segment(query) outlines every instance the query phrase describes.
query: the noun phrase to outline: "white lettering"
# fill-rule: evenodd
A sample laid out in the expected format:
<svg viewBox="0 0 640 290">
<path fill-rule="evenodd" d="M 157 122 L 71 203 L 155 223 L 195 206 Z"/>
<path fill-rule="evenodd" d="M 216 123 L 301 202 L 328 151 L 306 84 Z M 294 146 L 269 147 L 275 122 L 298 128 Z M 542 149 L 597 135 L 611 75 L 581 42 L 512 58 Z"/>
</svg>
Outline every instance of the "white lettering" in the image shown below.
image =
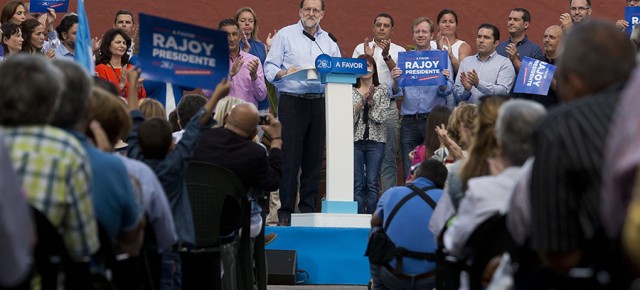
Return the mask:
<svg viewBox="0 0 640 290">
<path fill-rule="evenodd" d="M 631 24 L 633 25 L 640 24 L 640 17 L 632 17 L 631 20 Z"/>
</svg>

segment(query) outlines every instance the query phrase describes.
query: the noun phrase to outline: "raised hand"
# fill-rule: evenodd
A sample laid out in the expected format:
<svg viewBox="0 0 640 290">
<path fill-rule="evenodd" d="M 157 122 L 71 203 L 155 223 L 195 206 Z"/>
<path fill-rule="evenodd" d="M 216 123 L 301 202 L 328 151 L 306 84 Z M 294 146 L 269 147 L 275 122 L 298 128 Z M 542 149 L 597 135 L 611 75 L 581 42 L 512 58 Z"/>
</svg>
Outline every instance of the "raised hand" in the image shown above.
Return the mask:
<svg viewBox="0 0 640 290">
<path fill-rule="evenodd" d="M 268 52 L 270 49 L 272 43 L 273 37 L 274 39 L 277 33 L 277 30 L 274 29 L 273 34 L 271 33 L 269 33 L 265 41 L 266 51 Z"/>
<path fill-rule="evenodd" d="M 384 40 L 380 41 L 380 46 L 382 49 L 382 56 L 384 57 L 389 55 L 390 45 L 391 41 L 389 40 Z"/>
<path fill-rule="evenodd" d="M 459 77 L 462 84 L 465 89 L 465 90 L 469 91 L 471 90 L 473 86 L 469 80 L 468 74 L 465 72 L 460 72 L 460 73 Z"/>
<path fill-rule="evenodd" d="M 57 16 L 55 10 L 51 8 L 48 8 L 48 13 L 46 13 L 46 22 L 47 26 L 52 25 L 54 22 Z"/>
<path fill-rule="evenodd" d="M 238 55 L 232 66 L 232 68 L 230 72 L 229 73 L 229 77 L 231 78 L 237 74 L 240 70 L 244 62 L 242 59 L 242 55 Z"/>
<path fill-rule="evenodd" d="M 509 58 L 513 63 L 519 59 L 519 55 L 515 44 L 513 43 L 509 43 L 505 48 Z"/>
<path fill-rule="evenodd" d="M 257 79 L 257 72 L 259 64 L 259 60 L 257 59 L 253 59 L 255 60 L 250 61 L 247 63 L 247 67 L 250 73 L 250 76 L 253 82 L 254 81 Z"/>
<path fill-rule="evenodd" d="M 364 52 L 366 55 L 373 56 L 374 54 L 374 47 L 373 49 L 370 45 L 370 42 L 368 38 L 365 38 L 364 42 L 363 43 L 364 48 Z"/>
<path fill-rule="evenodd" d="M 251 46 L 248 40 L 247 35 L 246 36 L 243 32 L 241 40 L 243 44 L 243 51 L 248 53 L 251 47 Z"/>
<path fill-rule="evenodd" d="M 569 30 L 572 26 L 573 25 L 573 21 L 570 14 L 569 13 L 565 13 L 561 15 L 559 21 L 560 19 L 562 29 L 565 31 Z"/>
</svg>

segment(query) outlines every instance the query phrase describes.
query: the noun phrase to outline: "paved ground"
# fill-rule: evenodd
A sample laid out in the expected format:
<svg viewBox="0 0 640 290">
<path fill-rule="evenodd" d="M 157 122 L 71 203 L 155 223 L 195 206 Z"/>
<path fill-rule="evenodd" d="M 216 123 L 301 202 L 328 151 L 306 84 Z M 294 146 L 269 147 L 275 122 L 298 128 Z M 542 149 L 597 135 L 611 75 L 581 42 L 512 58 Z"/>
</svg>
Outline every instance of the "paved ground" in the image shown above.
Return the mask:
<svg viewBox="0 0 640 290">
<path fill-rule="evenodd" d="M 365 286 L 356 286 L 334 285 L 304 285 L 286 286 L 274 285 L 270 285 L 266 288 L 269 290 L 293 290 L 297 289 L 308 290 L 332 290 L 336 289 L 341 290 L 365 290 L 368 288 Z"/>
</svg>

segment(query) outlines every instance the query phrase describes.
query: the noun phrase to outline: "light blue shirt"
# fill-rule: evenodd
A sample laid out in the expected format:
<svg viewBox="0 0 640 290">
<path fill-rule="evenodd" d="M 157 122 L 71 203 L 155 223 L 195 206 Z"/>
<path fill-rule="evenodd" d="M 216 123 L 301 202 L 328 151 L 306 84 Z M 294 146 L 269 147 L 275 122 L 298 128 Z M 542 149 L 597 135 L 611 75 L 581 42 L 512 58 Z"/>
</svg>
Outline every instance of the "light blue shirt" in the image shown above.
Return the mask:
<svg viewBox="0 0 640 290">
<path fill-rule="evenodd" d="M 446 106 L 447 96 L 452 93 L 453 82 L 452 78 L 448 78 L 445 86 L 412 86 L 400 87 L 403 96 L 404 96 L 401 107 L 401 115 L 409 115 L 429 113 L 436 105 L 441 105 Z M 453 74 L 450 58 L 449 60 L 447 69 Z"/>
<path fill-rule="evenodd" d="M 315 59 L 323 52 L 334 57 L 341 57 L 338 45 L 330 38 L 327 32 L 318 27 L 318 31 L 314 36 L 316 39 L 316 44 L 303 34 L 303 27 L 300 20 L 298 23 L 282 28 L 273 40 L 271 48 L 266 58 L 264 69 L 266 79 L 277 87 L 280 92 L 300 94 L 309 93 L 323 93 L 326 87 L 318 81 L 298 81 L 282 79 L 275 81 L 276 74 L 280 71 L 295 66 L 303 69 L 308 68 L 315 67 Z"/>
<path fill-rule="evenodd" d="M 478 54 L 466 57 L 460 64 L 458 76 L 456 79 L 453 90 L 456 102 L 465 101 L 472 103 L 479 103 L 479 98 L 485 95 L 508 95 L 514 84 L 516 76 L 515 70 L 510 60 L 498 54 L 494 51 L 485 61 L 481 60 Z M 473 87 L 468 92 L 461 83 L 460 72 L 469 72 L 475 69 L 478 75 L 479 84 Z"/>
</svg>

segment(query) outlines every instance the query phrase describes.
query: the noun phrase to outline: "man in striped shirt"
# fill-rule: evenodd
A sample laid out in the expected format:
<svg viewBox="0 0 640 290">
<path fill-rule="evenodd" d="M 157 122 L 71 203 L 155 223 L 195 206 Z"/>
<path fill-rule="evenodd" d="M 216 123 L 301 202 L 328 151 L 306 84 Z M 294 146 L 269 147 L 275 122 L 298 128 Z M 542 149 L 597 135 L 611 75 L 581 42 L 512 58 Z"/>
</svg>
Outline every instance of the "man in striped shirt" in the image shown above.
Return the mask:
<svg viewBox="0 0 640 290">
<path fill-rule="evenodd" d="M 622 262 L 616 264 L 615 254 L 604 237 L 599 212 L 603 152 L 609 126 L 621 91 L 635 64 L 634 50 L 627 37 L 612 24 L 596 21 L 591 22 L 575 27 L 566 35 L 564 51 L 568 52 L 561 57 L 557 73 L 560 97 L 565 104 L 552 111 L 535 129 L 536 146 L 531 185 L 531 218 L 532 224 L 531 245 L 539 254 L 542 261 L 562 275 L 573 269 L 588 266 L 608 270 L 610 286 L 620 282 L 617 275 L 621 272 L 612 269 L 611 265 L 620 266 Z M 571 285 L 577 280 L 569 276 L 565 276 Z M 595 283 L 589 287 L 597 287 Z"/>
</svg>

